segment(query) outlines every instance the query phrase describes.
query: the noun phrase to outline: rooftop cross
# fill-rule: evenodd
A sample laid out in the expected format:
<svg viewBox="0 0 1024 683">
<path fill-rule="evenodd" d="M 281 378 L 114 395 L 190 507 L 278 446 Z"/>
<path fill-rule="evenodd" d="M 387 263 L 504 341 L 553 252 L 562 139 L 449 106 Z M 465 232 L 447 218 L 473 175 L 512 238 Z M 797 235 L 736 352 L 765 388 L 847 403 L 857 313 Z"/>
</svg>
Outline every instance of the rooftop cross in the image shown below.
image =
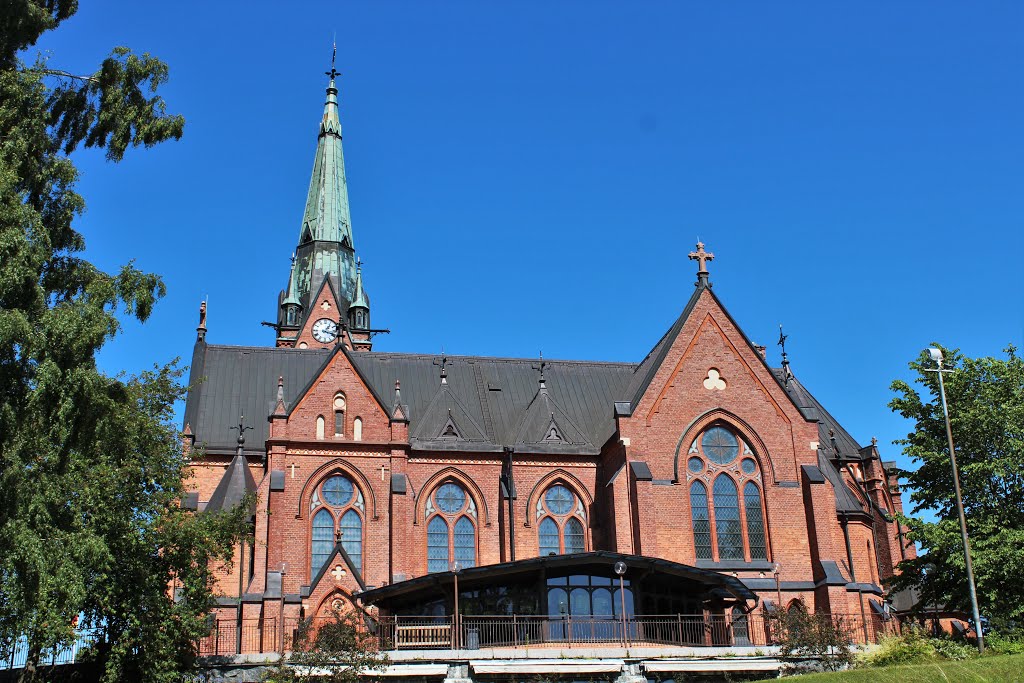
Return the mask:
<svg viewBox="0 0 1024 683">
<path fill-rule="evenodd" d="M 531 368 L 540 372 L 539 381 L 542 389 L 546 388 L 545 378 L 544 375 L 544 371 L 548 364 L 545 360 L 544 362 L 542 351 L 539 354 L 539 360 L 538 364 L 532 364 Z"/>
<path fill-rule="evenodd" d="M 325 75 L 328 75 L 333 81 L 337 76 L 342 75 L 335 69 L 336 47 L 336 41 L 333 46 L 332 53 L 331 69 L 329 72 L 325 72 Z"/>
<path fill-rule="evenodd" d="M 446 367 L 450 362 L 442 348 L 442 354 L 440 358 L 433 361 L 433 364 L 440 366 L 440 378 L 442 384 L 447 384 L 447 374 Z"/>
<path fill-rule="evenodd" d="M 237 440 L 239 452 L 245 442 L 244 434 L 246 430 L 253 430 L 254 426 L 246 426 L 244 423 L 244 415 L 241 415 L 238 426 L 232 426 L 231 429 L 237 429 L 239 433 Z"/>
<path fill-rule="evenodd" d="M 779 341 L 776 343 L 781 347 L 782 353 L 782 364 L 784 376 L 784 382 L 787 389 L 792 376 L 787 353 L 785 347 L 786 340 L 789 335 L 784 334 L 782 325 L 780 323 L 780 332 Z"/>
<path fill-rule="evenodd" d="M 714 254 L 704 250 L 704 243 L 698 240 L 696 247 L 696 251 L 692 252 L 688 255 L 688 259 L 698 261 L 699 265 L 697 286 L 705 285 L 709 286 L 708 278 L 709 274 L 707 267 L 706 262 L 714 260 Z"/>
</svg>

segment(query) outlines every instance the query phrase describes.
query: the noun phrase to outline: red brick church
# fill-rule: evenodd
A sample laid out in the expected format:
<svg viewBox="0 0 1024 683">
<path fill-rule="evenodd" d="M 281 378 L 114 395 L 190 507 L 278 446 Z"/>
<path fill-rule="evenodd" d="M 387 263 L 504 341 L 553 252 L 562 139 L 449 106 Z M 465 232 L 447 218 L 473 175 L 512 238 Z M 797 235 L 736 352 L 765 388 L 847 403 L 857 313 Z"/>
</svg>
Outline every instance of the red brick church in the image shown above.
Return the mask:
<svg viewBox="0 0 1024 683">
<path fill-rule="evenodd" d="M 457 356 L 373 350 L 375 327 L 351 226 L 335 74 L 330 75 L 312 174 L 291 271 L 279 299 L 275 342 L 261 348 L 210 343 L 204 306 L 193 355 L 184 429 L 193 460 L 195 493 L 184 503 L 200 511 L 224 509 L 255 490 L 255 543 L 238 549 L 233 571 L 220 577 L 219 621 L 277 625 L 343 608 L 382 618 L 427 618 L 451 625 L 456 601 L 463 619 L 490 617 L 549 620 L 546 637 L 570 639 L 575 631 L 549 627 L 556 619 L 596 625 L 639 621 L 643 615 L 722 619 L 738 625 L 745 616 L 791 607 L 871 618 L 888 612 L 883 581 L 912 550 L 891 514 L 903 510 L 896 481 L 874 442 L 861 446 L 792 373 L 787 362 L 772 368 L 713 291 L 708 267 L 714 255 L 695 246 L 696 285 L 676 320 L 644 358 L 610 362 Z M 452 646 L 486 645 L 486 632 L 424 635 Z M 244 637 L 230 645 L 242 651 L 277 649 Z"/>
</svg>

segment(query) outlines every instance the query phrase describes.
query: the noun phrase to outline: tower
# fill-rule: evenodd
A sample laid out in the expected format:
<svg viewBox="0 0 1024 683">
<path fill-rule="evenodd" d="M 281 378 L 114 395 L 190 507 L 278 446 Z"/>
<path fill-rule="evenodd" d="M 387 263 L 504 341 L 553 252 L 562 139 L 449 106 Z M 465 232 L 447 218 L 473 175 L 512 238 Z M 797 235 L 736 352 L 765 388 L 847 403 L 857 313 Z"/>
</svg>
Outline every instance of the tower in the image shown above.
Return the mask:
<svg viewBox="0 0 1024 683">
<path fill-rule="evenodd" d="M 338 75 L 332 61 L 323 113 L 319 128 L 317 147 L 297 244 L 292 260 L 286 289 L 281 291 L 278 302 L 277 345 L 281 347 L 303 347 L 307 345 L 332 345 L 338 341 L 361 350 L 369 350 L 369 298 L 362 286 L 361 263 L 357 262 L 352 233 L 336 82 Z"/>
</svg>

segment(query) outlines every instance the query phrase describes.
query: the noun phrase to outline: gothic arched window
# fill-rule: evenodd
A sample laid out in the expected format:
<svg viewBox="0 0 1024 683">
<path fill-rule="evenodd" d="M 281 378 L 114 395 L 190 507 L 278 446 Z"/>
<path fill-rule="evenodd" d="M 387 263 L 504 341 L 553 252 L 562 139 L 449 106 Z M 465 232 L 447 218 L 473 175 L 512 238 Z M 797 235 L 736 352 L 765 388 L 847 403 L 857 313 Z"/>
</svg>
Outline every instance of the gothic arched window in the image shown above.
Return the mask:
<svg viewBox="0 0 1024 683">
<path fill-rule="evenodd" d="M 760 466 L 748 443 L 726 424 L 714 424 L 698 435 L 693 441 L 688 451 L 685 471 L 690 483 L 691 524 L 694 537 L 695 557 L 700 560 L 735 561 L 767 560 L 767 536 L 762 495 Z"/>
<path fill-rule="evenodd" d="M 344 435 L 345 427 L 345 416 L 346 402 L 345 395 L 341 392 L 336 394 L 333 402 L 334 414 L 334 434 L 336 437 Z"/>
<path fill-rule="evenodd" d="M 585 512 L 581 501 L 569 488 L 562 484 L 554 484 L 547 489 L 537 504 L 537 514 L 540 519 L 538 526 L 538 543 L 540 556 L 580 553 L 585 551 L 586 545 L 584 520 Z"/>
<path fill-rule="evenodd" d="M 324 479 L 314 490 L 310 502 L 310 510 L 312 514 L 310 558 L 311 578 L 316 576 L 331 554 L 338 538 L 356 569 L 362 570 L 363 530 L 363 516 L 365 508 L 362 494 L 349 478 L 340 474 L 333 474 Z"/>
<path fill-rule="evenodd" d="M 425 515 L 427 519 L 427 544 L 428 572 L 441 572 L 449 570 L 453 561 L 458 561 L 463 568 L 476 566 L 476 508 L 472 499 L 459 484 L 449 481 L 438 487 L 428 498 Z"/>
</svg>

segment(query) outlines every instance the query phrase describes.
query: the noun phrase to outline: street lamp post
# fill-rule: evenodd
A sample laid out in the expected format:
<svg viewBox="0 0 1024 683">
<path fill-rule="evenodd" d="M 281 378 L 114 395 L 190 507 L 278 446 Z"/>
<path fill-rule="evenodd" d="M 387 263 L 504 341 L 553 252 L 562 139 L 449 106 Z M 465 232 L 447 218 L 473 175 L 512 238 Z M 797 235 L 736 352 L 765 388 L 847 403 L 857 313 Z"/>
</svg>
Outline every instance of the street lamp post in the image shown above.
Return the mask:
<svg viewBox="0 0 1024 683">
<path fill-rule="evenodd" d="M 617 561 L 614 566 L 614 572 L 619 576 L 620 590 L 620 610 L 622 627 L 623 641 L 624 647 L 628 647 L 628 640 L 626 628 L 626 607 L 624 587 L 624 574 L 626 573 L 627 567 L 623 561 Z"/>
<path fill-rule="evenodd" d="M 984 652 L 984 641 L 971 558 L 969 541 L 962 499 L 950 421 L 943 378 L 943 373 L 953 371 L 943 369 L 943 355 L 941 350 L 937 348 L 929 348 L 928 352 L 932 360 L 936 362 L 939 387 L 953 476 L 954 489 L 965 556 L 965 562 L 969 587 L 969 592 L 979 652 Z"/>
<path fill-rule="evenodd" d="M 774 562 L 772 566 L 773 573 L 774 575 L 777 593 L 777 604 L 776 609 L 781 611 L 782 607 L 781 602 L 780 566 L 779 562 Z"/>
<path fill-rule="evenodd" d="M 453 649 L 458 649 L 461 641 L 459 627 L 459 598 L 458 577 L 462 567 L 460 562 L 454 561 L 451 565 L 451 569 L 454 579 L 454 611 L 452 625 L 453 632 L 452 637 L 452 645 Z"/>
</svg>

